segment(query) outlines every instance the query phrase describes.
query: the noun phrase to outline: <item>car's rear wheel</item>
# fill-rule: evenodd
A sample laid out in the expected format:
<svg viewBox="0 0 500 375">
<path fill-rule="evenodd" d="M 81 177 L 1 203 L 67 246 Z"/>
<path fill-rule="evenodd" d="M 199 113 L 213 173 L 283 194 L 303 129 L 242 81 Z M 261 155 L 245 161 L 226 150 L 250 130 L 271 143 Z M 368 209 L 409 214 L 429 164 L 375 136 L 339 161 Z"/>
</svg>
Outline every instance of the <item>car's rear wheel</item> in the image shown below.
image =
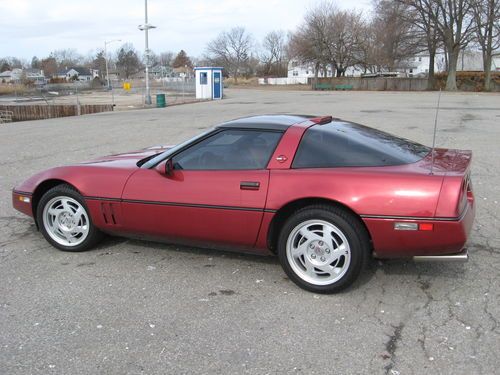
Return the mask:
<svg viewBox="0 0 500 375">
<path fill-rule="evenodd" d="M 37 219 L 38 225 L 42 233 L 48 242 L 58 249 L 65 251 L 84 251 L 90 249 L 102 239 L 103 235 L 93 224 L 82 196 L 74 189 L 70 185 L 59 185 L 47 191 L 40 200 L 37 207 Z"/>
<path fill-rule="evenodd" d="M 340 207 L 324 205 L 306 207 L 298 211 L 286 221 L 280 233 L 278 245 L 278 253 L 281 264 L 290 279 L 303 289 L 319 293 L 335 293 L 351 285 L 358 276 L 367 261 L 369 252 L 369 239 L 364 227 L 356 217 Z"/>
</svg>

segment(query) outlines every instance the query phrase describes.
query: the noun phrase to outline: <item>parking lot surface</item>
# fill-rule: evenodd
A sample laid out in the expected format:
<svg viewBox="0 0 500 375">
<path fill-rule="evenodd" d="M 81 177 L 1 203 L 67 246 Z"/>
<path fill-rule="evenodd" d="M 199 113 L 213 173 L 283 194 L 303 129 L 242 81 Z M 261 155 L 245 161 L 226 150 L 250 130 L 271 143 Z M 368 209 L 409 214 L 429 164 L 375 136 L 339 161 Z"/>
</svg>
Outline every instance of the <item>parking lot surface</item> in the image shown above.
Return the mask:
<svg viewBox="0 0 500 375">
<path fill-rule="evenodd" d="M 500 366 L 500 279 L 499 189 L 500 183 L 500 94 L 442 93 L 436 146 L 474 150 L 473 179 L 478 211 L 469 246 L 471 260 L 465 264 L 416 263 L 401 261 L 373 261 L 357 283 L 343 294 L 317 295 L 301 290 L 286 278 L 276 258 L 247 255 L 124 239 L 110 238 L 92 252 L 66 254 L 51 247 L 36 230 L 33 221 L 11 209 L 10 188 L 34 173 L 49 167 L 86 160 L 106 154 L 129 151 L 159 144 L 174 144 L 220 122 L 245 115 L 275 113 L 328 114 L 372 126 L 431 145 L 437 93 L 369 92 L 325 92 L 246 90 L 226 90 L 227 100 L 155 109 L 131 111 L 0 125 L 0 374 L 190 374 L 194 373 L 305 374 L 495 374 Z"/>
</svg>

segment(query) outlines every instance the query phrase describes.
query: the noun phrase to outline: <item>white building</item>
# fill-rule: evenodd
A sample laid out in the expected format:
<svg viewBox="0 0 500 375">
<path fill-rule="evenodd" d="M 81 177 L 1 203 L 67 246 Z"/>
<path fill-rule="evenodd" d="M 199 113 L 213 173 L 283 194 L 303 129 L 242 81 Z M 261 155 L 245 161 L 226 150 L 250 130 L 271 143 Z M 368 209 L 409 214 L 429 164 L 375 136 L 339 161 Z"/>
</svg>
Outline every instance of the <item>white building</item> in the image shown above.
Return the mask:
<svg viewBox="0 0 500 375">
<path fill-rule="evenodd" d="M 303 78 L 311 78 L 315 77 L 315 67 L 313 63 L 305 64 L 301 64 L 295 60 L 290 60 L 288 67 L 288 78 L 294 78 L 298 79 Z M 332 70 L 331 65 L 327 65 L 326 70 L 321 68 L 318 72 L 318 78 L 332 77 L 336 75 L 336 71 Z M 353 77 L 354 76 L 360 76 L 363 72 L 362 70 L 356 67 L 348 67 L 345 72 L 345 76 Z"/>
<path fill-rule="evenodd" d="M 194 67 L 195 76 L 196 96 L 197 99 L 211 99 L 211 100 L 223 98 L 223 84 L 222 67 Z"/>
<path fill-rule="evenodd" d="M 404 76 L 420 76 L 424 77 L 428 74 L 430 57 L 428 54 L 419 54 L 399 64 L 402 65 L 395 69 L 395 73 L 403 73 Z M 460 54 L 457 64 L 457 71 L 483 71 L 483 66 L 482 55 L 480 51 L 466 51 Z M 315 69 L 314 64 L 301 64 L 293 60 L 289 62 L 288 71 L 288 78 L 301 79 L 306 79 L 315 77 Z M 441 52 L 436 54 L 434 61 L 434 70 L 436 73 L 446 71 L 445 55 Z M 350 77 L 359 76 L 365 72 L 357 67 L 350 67 L 345 71 L 345 76 Z M 321 69 L 318 73 L 318 77 L 333 77 L 335 72 L 332 72 L 331 66 L 328 66 L 326 72 Z M 500 56 L 493 58 L 491 71 L 500 71 Z"/>
<path fill-rule="evenodd" d="M 44 85 L 47 81 L 44 75 L 43 70 L 35 69 L 22 69 L 17 68 L 7 71 L 0 73 L 0 83 L 19 83 L 25 80 L 33 83 L 36 85 Z"/>
<path fill-rule="evenodd" d="M 44 71 L 39 69 L 27 69 L 25 70 L 26 78 L 27 80 L 33 82 L 36 86 L 45 85 L 48 81 L 44 74 Z"/>
<path fill-rule="evenodd" d="M 1 73 L 0 74 L 0 83 L 16 83 L 21 81 L 23 69 L 15 68 L 14 69 L 5 71 Z"/>
<path fill-rule="evenodd" d="M 464 51 L 459 54 L 459 57 L 457 63 L 457 71 L 483 71 L 483 59 L 481 51 Z M 428 54 L 420 54 L 408 60 L 407 61 L 404 68 L 397 69 L 414 76 L 425 76 L 428 74 L 430 57 Z M 444 72 L 446 69 L 446 61 L 444 53 L 441 52 L 436 54 L 434 64 L 434 68 L 435 72 Z M 500 57 L 495 57 L 492 60 L 491 72 L 500 71 Z"/>
<path fill-rule="evenodd" d="M 75 79 L 79 81 L 89 81 L 99 76 L 99 71 L 96 69 L 90 69 L 82 67 L 70 67 L 72 68 L 67 68 L 57 72 L 55 76 L 58 78 L 67 80 L 68 81 Z"/>
</svg>

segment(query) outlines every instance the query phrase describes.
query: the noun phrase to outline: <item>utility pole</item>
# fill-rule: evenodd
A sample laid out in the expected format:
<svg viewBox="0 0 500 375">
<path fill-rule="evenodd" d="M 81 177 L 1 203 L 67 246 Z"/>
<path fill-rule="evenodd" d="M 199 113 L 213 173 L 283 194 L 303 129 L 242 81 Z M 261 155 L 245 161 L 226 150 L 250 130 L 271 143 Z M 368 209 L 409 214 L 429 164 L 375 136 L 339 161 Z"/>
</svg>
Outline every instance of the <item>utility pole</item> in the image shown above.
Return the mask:
<svg viewBox="0 0 500 375">
<path fill-rule="evenodd" d="M 110 81 L 108 67 L 108 60 L 107 49 L 107 45 L 114 42 L 119 42 L 122 40 L 118 39 L 114 39 L 116 40 L 106 41 L 104 43 L 104 51 L 105 65 L 106 71 L 107 89 L 110 90 L 111 90 L 112 98 L 112 104 L 114 108 L 114 95 Z"/>
<path fill-rule="evenodd" d="M 148 41 L 148 30 L 156 27 L 148 23 L 147 0 L 145 0 L 145 21 L 144 25 L 138 25 L 139 30 L 144 31 L 145 33 L 145 77 L 146 85 L 145 102 L 146 106 L 152 104 L 149 83 L 149 61 L 150 53 Z"/>
</svg>

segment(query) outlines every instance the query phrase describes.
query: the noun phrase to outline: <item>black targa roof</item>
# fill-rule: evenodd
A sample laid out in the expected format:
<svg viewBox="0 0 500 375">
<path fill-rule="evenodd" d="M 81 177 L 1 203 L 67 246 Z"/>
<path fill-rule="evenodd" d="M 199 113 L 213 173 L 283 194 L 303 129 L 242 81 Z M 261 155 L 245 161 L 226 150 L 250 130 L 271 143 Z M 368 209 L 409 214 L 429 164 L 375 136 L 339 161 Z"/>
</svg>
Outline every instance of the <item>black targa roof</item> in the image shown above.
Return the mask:
<svg viewBox="0 0 500 375">
<path fill-rule="evenodd" d="M 317 116 L 303 115 L 282 115 L 278 114 L 276 115 L 260 115 L 241 118 L 222 123 L 218 128 L 241 128 L 284 131 L 289 127 L 297 123 L 303 122 Z"/>
</svg>

